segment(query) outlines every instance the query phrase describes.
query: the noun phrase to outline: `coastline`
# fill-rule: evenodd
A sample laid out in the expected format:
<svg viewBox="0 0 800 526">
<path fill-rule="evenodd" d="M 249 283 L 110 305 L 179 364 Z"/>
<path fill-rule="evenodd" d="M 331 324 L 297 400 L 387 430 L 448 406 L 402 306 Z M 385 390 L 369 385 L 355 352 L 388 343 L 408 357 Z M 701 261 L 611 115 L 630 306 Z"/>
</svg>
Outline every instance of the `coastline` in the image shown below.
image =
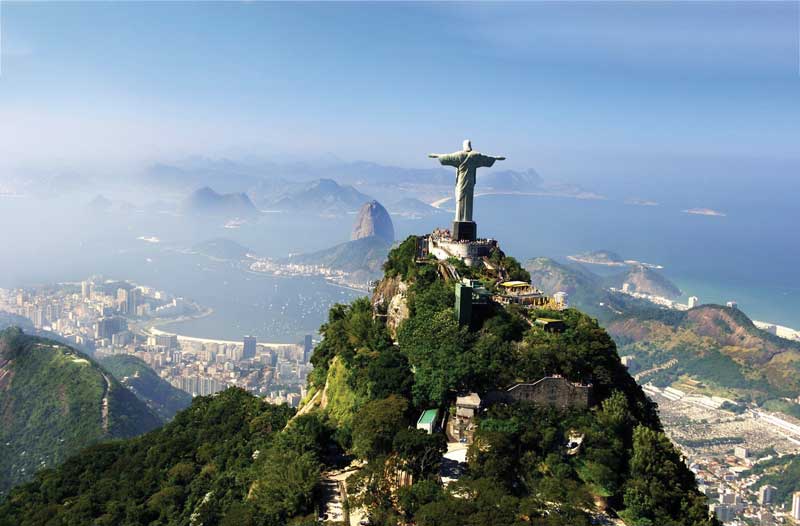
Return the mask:
<svg viewBox="0 0 800 526">
<path fill-rule="evenodd" d="M 748 315 L 754 326 L 769 333 L 789 341 L 800 342 L 800 330 L 771 322 L 756 320 L 752 318 Z M 638 293 L 635 292 L 631 293 L 614 288 L 610 288 L 609 291 L 619 294 L 624 294 L 648 301 L 656 305 L 673 310 L 684 311 L 691 309 L 688 305 L 660 296 Z M 702 304 L 697 305 L 702 307 Z"/>
<path fill-rule="evenodd" d="M 207 344 L 232 345 L 243 346 L 243 341 L 233 340 L 227 340 L 196 337 L 178 334 L 161 330 L 154 327 L 149 327 L 149 334 L 154 336 L 167 334 L 176 336 L 179 342 L 187 342 Z M 294 343 L 258 342 L 258 345 L 274 348 L 291 349 L 295 348 L 300 344 Z"/>
</svg>

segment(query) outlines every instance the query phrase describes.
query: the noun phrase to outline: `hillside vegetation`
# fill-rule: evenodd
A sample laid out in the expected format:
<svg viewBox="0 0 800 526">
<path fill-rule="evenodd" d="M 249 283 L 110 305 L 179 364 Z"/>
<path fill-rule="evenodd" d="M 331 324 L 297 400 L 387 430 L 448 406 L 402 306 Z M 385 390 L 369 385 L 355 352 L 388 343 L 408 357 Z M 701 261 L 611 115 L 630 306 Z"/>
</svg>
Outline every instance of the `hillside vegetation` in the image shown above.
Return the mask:
<svg viewBox="0 0 800 526">
<path fill-rule="evenodd" d="M 381 269 L 389 251 L 391 244 L 380 237 L 374 236 L 369 236 L 335 245 L 335 246 L 311 253 L 295 255 L 282 260 L 286 263 L 308 265 L 319 265 L 353 274 L 358 278 L 374 279 L 381 277 Z"/>
<path fill-rule="evenodd" d="M 162 421 L 148 407 L 88 357 L 64 345 L 51 340 L 26 335 L 19 329 L 11 328 L 0 333 L 0 446 L 0 493 L 4 493 L 13 485 L 31 478 L 38 469 L 56 465 L 86 446 L 101 440 L 135 436 L 159 426 Z"/>
<path fill-rule="evenodd" d="M 656 270 L 639 264 L 640 265 L 632 265 L 629 270 L 621 274 L 613 276 L 605 281 L 610 286 L 621 289 L 624 283 L 628 283 L 634 291 L 641 293 L 664 297 L 672 299 L 678 299 L 681 295 L 681 290 L 672 282 Z"/>
<path fill-rule="evenodd" d="M 240 389 L 232 388 L 216 396 L 195 398 L 191 406 L 162 428 L 137 438 L 96 445 L 71 458 L 57 469 L 40 472 L 34 482 L 18 487 L 0 507 L 0 526 L 75 525 L 117 526 L 136 525 L 208 525 L 245 526 L 257 524 L 275 526 L 286 524 L 289 517 L 306 517 L 313 509 L 313 497 L 320 470 L 319 453 L 324 429 L 314 417 L 299 419 L 281 433 L 294 411 L 286 406 L 272 406 Z"/>
<path fill-rule="evenodd" d="M 335 429 L 337 445 L 367 462 L 351 483 L 358 492 L 354 502 L 365 507 L 374 524 L 416 523 L 421 525 L 510 524 L 587 525 L 598 498 L 634 525 L 710 524 L 704 498 L 696 490 L 693 476 L 661 429 L 655 408 L 621 365 L 612 340 L 594 320 L 577 311 L 532 311 L 494 306 L 477 316 L 469 326 L 459 326 L 454 315 L 454 284 L 442 279 L 436 262 L 414 264 L 413 238 L 391 251 L 385 268 L 387 279 L 406 281 L 409 317 L 400 323 L 395 346 L 380 315 L 392 300 L 385 292 L 398 288 L 378 285 L 376 297 L 333 308 L 322 330 L 324 338 L 312 357 L 315 368 L 310 380 L 316 410 Z M 457 394 L 469 391 L 486 393 L 518 381 L 536 380 L 547 374 L 559 374 L 572 381 L 593 383 L 594 406 L 586 410 L 563 410 L 524 403 L 496 404 L 480 417 L 475 442 L 469 449 L 466 472 L 460 480 L 445 488 L 438 482 L 443 437 L 406 429 L 425 408 L 448 408 Z M 560 318 L 568 327 L 561 335 L 531 327 L 530 319 L 537 316 Z M 567 455 L 564 445 L 573 432 L 585 436 L 581 455 Z M 513 259 L 498 254 L 494 259 L 512 270 L 519 266 Z M 397 471 L 413 473 L 413 485 L 400 485 Z M 478 278 L 491 281 L 489 273 L 478 272 Z"/>
<path fill-rule="evenodd" d="M 164 421 L 172 419 L 178 411 L 184 409 L 190 405 L 192 397 L 189 393 L 176 388 L 160 377 L 143 361 L 131 355 L 115 355 L 100 360 L 100 364 L 107 370 L 121 383 L 131 391 Z"/>
<path fill-rule="evenodd" d="M 789 341 L 757 328 L 745 314 L 737 309 L 714 305 L 702 305 L 688 311 L 672 310 L 605 289 L 604 285 L 609 283 L 619 286 L 624 277 L 617 276 L 606 280 L 578 265 L 564 265 L 547 258 L 536 258 L 525 263 L 536 285 L 550 293 L 560 290 L 568 292 L 570 304 L 596 317 L 604 323 L 622 355 L 634 355 L 640 369 L 646 369 L 676 359 L 676 365 L 647 376 L 646 380 L 662 387 L 676 383 L 690 377 L 703 383 L 699 388 L 710 394 L 716 394 L 747 402 L 755 402 L 770 410 L 784 412 L 800 418 L 800 405 L 789 402 L 784 398 L 794 398 L 800 387 L 800 343 Z M 647 282 L 658 284 L 662 277 L 654 269 L 646 269 L 651 275 Z"/>
<path fill-rule="evenodd" d="M 677 358 L 677 366 L 661 372 L 649 379 L 658 384 L 666 385 L 675 381 L 683 374 L 691 375 L 723 389 L 746 401 L 763 402 L 769 399 L 795 395 L 800 388 L 800 344 L 780 338 L 758 328 L 738 309 L 714 305 L 703 305 L 685 312 L 653 311 L 622 317 L 608 325 L 608 330 L 618 343 L 622 352 L 636 355 L 643 367 Z"/>
<path fill-rule="evenodd" d="M 40 473 L 34 482 L 17 488 L 0 507 L 0 526 L 97 524 L 220 525 L 311 525 L 321 511 L 323 473 L 349 463 L 353 472 L 347 480 L 347 509 L 363 511 L 373 525 L 466 526 L 588 526 L 597 513 L 617 514 L 632 526 L 717 526 L 680 455 L 662 431 L 656 408 L 621 364 L 613 341 L 595 320 L 578 311 L 528 310 L 491 304 L 476 309 L 470 322 L 460 326 L 454 315 L 454 283 L 436 260 L 415 261 L 415 238 L 410 238 L 391 251 L 384 269 L 388 285 L 378 284 L 376 297 L 334 306 L 321 330 L 325 339 L 314 349 L 307 401 L 299 411 L 269 405 L 237 389 L 197 400 L 163 428 L 141 437 L 87 449 L 57 469 Z M 447 439 L 441 431 L 429 434 L 412 426 L 423 409 L 438 408 L 448 415 L 457 394 L 474 391 L 484 396 L 517 381 L 535 381 L 546 375 L 560 375 L 568 381 L 593 385 L 590 406 L 562 406 L 499 400 L 477 413 L 475 434 L 459 479 L 445 486 L 440 476 Z M 492 288 L 500 276 L 528 277 L 517 261 L 497 251 L 491 258 L 493 270 L 457 268 Z M 531 321 L 537 317 L 560 318 L 566 329 L 560 333 L 547 332 Z M 400 301 L 406 305 L 394 334 L 389 332 L 387 309 Z M 579 446 L 569 445 L 577 435 L 583 438 Z"/>
</svg>

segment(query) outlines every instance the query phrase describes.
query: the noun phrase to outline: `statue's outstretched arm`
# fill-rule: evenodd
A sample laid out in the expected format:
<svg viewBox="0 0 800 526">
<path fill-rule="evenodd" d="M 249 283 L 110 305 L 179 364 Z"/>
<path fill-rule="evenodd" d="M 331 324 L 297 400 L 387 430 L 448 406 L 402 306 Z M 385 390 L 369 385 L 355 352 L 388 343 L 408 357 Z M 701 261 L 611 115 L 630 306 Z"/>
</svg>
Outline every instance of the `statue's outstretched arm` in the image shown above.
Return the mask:
<svg viewBox="0 0 800 526">
<path fill-rule="evenodd" d="M 428 156 L 430 158 L 438 158 L 444 154 L 429 153 Z"/>
<path fill-rule="evenodd" d="M 499 161 L 506 160 L 506 157 L 502 156 L 493 156 L 493 159 L 497 161 Z"/>
</svg>

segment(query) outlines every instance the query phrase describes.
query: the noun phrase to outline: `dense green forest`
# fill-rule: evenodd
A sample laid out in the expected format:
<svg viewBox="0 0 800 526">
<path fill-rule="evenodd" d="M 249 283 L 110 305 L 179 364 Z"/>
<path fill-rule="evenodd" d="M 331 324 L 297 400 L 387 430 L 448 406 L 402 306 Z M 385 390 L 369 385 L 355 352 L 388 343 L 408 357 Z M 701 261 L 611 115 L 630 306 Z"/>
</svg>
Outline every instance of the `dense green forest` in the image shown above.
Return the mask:
<svg viewBox="0 0 800 526">
<path fill-rule="evenodd" d="M 87 356 L 56 341 L 27 335 L 15 327 L 0 332 L 0 445 L 0 494 L 5 493 L 13 485 L 30 479 L 38 468 L 55 466 L 84 447 L 100 440 L 131 437 L 158 427 L 163 422 L 148 407 Z M 104 419 L 104 400 L 107 400 L 107 413 Z"/>
<path fill-rule="evenodd" d="M 746 474 L 760 474 L 764 475 L 758 481 L 758 485 L 772 485 L 776 487 L 775 498 L 776 502 L 786 504 L 789 508 L 791 507 L 792 495 L 795 491 L 800 491 L 800 455 L 786 455 L 782 457 L 776 457 L 771 460 L 757 464 Z"/>
<path fill-rule="evenodd" d="M 159 524 L 283 525 L 289 517 L 305 516 L 313 511 L 313 496 L 321 468 L 320 455 L 326 430 L 314 415 L 300 418 L 281 433 L 294 411 L 286 406 L 273 406 L 239 389 L 232 388 L 216 396 L 196 398 L 190 408 L 179 413 L 174 420 L 160 429 L 137 438 L 95 445 L 74 456 L 57 469 L 40 471 L 34 482 L 16 488 L 0 507 L 0 526 L 66 525 L 106 525 L 111 526 Z"/>
<path fill-rule="evenodd" d="M 199 399 L 163 428 L 138 438 L 101 445 L 82 452 L 57 469 L 40 472 L 34 482 L 15 489 L 0 507 L 0 526 L 46 524 L 254 525 L 313 524 L 320 512 L 321 473 L 350 463 L 354 473 L 347 480 L 348 509 L 364 509 L 371 524 L 437 526 L 588 526 L 599 507 L 635 526 L 714 526 L 704 496 L 697 491 L 694 477 L 662 430 L 656 408 L 621 364 L 613 341 L 595 320 L 577 311 L 528 310 L 491 304 L 476 309 L 469 324 L 459 325 L 454 314 L 454 282 L 445 280 L 437 261 L 416 262 L 416 239 L 410 238 L 390 252 L 385 268 L 387 280 L 402 282 L 408 312 L 395 334 L 387 328 L 387 296 L 332 307 L 312 359 L 309 393 L 298 416 L 290 408 L 271 406 L 237 389 Z M 443 433 L 428 434 L 412 427 L 422 409 L 439 408 L 447 415 L 457 394 L 472 391 L 484 394 L 519 381 L 535 381 L 546 375 L 560 375 L 571 381 L 593 385 L 590 407 L 567 409 L 521 402 L 498 402 L 478 413 L 476 433 L 460 478 L 445 487 L 441 482 L 442 455 L 448 447 Z M 512 258 L 495 252 L 491 270 L 460 269 L 491 287 L 501 273 L 524 279 L 528 273 Z M 561 333 L 548 332 L 532 322 L 535 317 L 561 318 L 567 328 Z M 579 448 L 568 448 L 573 436 L 583 437 Z"/>
</svg>

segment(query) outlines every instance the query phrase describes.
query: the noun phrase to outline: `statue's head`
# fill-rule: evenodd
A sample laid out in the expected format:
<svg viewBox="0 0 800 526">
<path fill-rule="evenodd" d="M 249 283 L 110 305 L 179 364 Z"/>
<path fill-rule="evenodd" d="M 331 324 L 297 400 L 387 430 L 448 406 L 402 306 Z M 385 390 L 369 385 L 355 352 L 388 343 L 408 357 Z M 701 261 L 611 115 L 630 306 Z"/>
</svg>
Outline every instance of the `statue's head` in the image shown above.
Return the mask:
<svg viewBox="0 0 800 526">
<path fill-rule="evenodd" d="M 463 141 L 463 150 L 466 151 L 471 151 L 472 149 L 471 145 L 471 141 L 468 139 L 467 139 Z"/>
</svg>

